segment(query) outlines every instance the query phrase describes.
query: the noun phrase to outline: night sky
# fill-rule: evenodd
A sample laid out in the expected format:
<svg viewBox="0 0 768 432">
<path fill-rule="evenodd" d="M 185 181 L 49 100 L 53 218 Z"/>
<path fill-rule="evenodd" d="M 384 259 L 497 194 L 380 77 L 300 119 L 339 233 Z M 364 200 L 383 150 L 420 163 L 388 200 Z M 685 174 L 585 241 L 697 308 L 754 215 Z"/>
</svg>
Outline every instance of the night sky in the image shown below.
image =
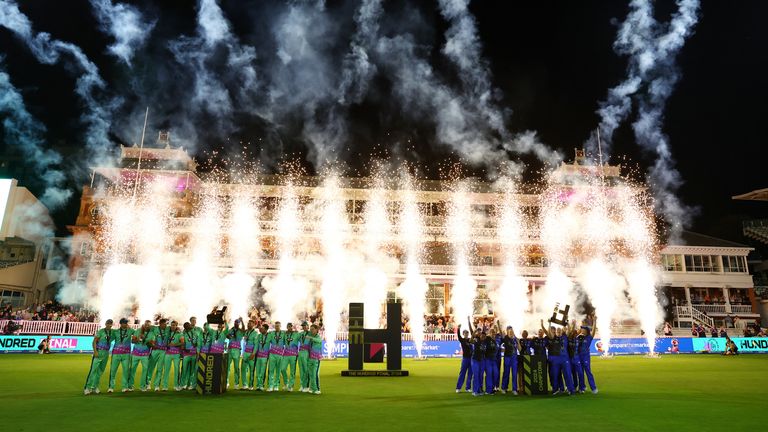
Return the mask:
<svg viewBox="0 0 768 432">
<path fill-rule="evenodd" d="M 279 119 L 272 118 L 270 105 L 261 102 L 268 94 L 271 68 L 277 60 L 274 29 L 287 7 L 283 2 L 219 1 L 237 42 L 255 49 L 255 70 L 262 89 L 253 92 L 251 101 L 235 101 L 228 122 L 190 109 L 190 73 L 183 70 L 168 49 L 169 41 L 196 34 L 196 1 L 172 2 L 173 6 L 160 6 L 148 1 L 131 2 L 154 26 L 145 44 L 136 50 L 130 68 L 106 51 L 114 38 L 102 31 L 88 1 L 55 1 L 25 0 L 18 7 L 31 21 L 33 30 L 49 32 L 53 38 L 74 43 L 95 63 L 107 86 L 97 94 L 103 100 L 121 100 L 111 113 L 108 148 L 137 140 L 144 107 L 149 104 L 152 118 L 148 134 L 151 143 L 160 128 L 174 129 L 181 119 L 187 120 L 187 129 L 175 134 L 202 161 L 213 151 L 234 157 L 242 152 L 241 142 L 248 143 L 248 152 L 272 171 L 278 160 L 293 156 L 306 159 L 307 147 L 301 133 L 307 119 L 295 112 L 307 104 L 281 105 Z M 729 197 L 767 186 L 764 129 L 768 115 L 768 28 L 761 22 L 768 13 L 768 3 L 761 1 L 706 1 L 701 5 L 699 20 L 676 60 L 682 75 L 666 105 L 663 127 L 684 183 L 678 194 L 684 204 L 697 208 L 692 230 L 742 242 L 740 223 L 743 219 L 766 217 L 768 204 L 733 201 Z M 473 1 L 469 7 L 477 22 L 483 57 L 488 63 L 498 106 L 511 112 L 505 123 L 510 132 L 536 131 L 541 142 L 572 159 L 574 148 L 581 148 L 600 120 L 595 111 L 608 90 L 626 76 L 627 58 L 614 52 L 612 41 L 629 8 L 626 1 Z M 425 177 L 436 177 L 442 163 L 460 158 L 436 138 L 434 121 L 403 108 L 393 96 L 391 77 L 375 74 L 364 97 L 343 111 L 349 133 L 335 150 L 349 168 L 348 174 L 366 174 L 362 162 L 375 155 L 404 159 L 416 163 Z M 88 182 L 76 168 L 88 166 L 84 145 L 83 103 L 73 92 L 78 69 L 66 60 L 50 65 L 41 65 L 18 38 L 0 26 L 0 66 L 23 97 L 26 109 L 46 127 L 45 145 L 62 153 L 69 188 Z M 441 15 L 436 2 L 391 2 L 385 2 L 381 31 L 388 36 L 411 34 L 422 56 L 446 85 L 458 88 L 460 78 L 440 51 L 448 24 Z M 355 30 L 356 1 L 329 1 L 318 23 L 309 23 L 311 44 L 320 48 L 322 64 L 330 65 L 328 76 L 336 76 Z M 615 132 L 613 162 L 625 157 L 644 170 L 654 159 L 640 151 L 627 121 Z M 23 158 L 13 159 L 17 153 L 3 135 L 0 155 L 12 163 L 6 170 L 39 195 L 41 186 Z M 223 58 L 217 66 L 217 52 L 208 65 L 228 88 L 237 84 Z M 59 228 L 74 221 L 79 193 L 54 215 Z M 282 79 L 309 80 L 290 84 L 299 90 L 315 82 L 311 63 L 303 71 Z M 663 23 L 676 8 L 673 1 L 656 2 L 656 18 Z M 508 155 L 536 167 L 535 157 Z"/>
</svg>

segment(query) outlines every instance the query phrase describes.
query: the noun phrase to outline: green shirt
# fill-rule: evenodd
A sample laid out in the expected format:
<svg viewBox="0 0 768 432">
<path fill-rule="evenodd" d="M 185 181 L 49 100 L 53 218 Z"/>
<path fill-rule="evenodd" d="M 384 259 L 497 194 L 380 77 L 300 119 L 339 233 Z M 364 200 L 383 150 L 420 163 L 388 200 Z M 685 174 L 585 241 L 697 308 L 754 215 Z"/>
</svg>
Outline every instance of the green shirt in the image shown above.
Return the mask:
<svg viewBox="0 0 768 432">
<path fill-rule="evenodd" d="M 169 329 L 168 344 L 167 354 L 173 355 L 174 354 L 180 354 L 181 352 L 183 337 L 183 332 L 178 329 L 174 332 Z"/>
<path fill-rule="evenodd" d="M 158 326 L 153 326 L 148 335 L 146 340 L 150 346 L 152 346 L 155 348 L 166 348 L 168 345 L 168 338 L 170 335 L 170 328 L 168 327 L 162 329 Z"/>
<path fill-rule="evenodd" d="M 122 328 L 111 329 L 111 336 L 114 341 L 114 346 L 112 352 L 113 355 L 118 354 L 130 354 L 131 350 L 132 338 L 134 331 L 132 328 L 120 329 Z"/>
<path fill-rule="evenodd" d="M 112 331 L 105 328 L 97 330 L 94 336 L 94 340 L 96 341 L 96 349 L 99 351 L 109 351 L 111 345 L 114 340 L 112 335 Z"/>
</svg>

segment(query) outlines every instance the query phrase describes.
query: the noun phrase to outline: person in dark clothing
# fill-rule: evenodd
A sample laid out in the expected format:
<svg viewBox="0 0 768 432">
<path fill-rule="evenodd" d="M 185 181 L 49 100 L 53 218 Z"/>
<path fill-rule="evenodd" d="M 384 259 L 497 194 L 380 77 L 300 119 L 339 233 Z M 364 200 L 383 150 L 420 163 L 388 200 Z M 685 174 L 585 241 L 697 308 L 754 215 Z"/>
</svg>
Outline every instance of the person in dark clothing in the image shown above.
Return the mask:
<svg viewBox="0 0 768 432">
<path fill-rule="evenodd" d="M 488 396 L 494 394 L 495 390 L 496 377 L 498 376 L 498 370 L 496 366 L 496 355 L 499 349 L 496 340 L 495 329 L 491 328 L 491 337 L 485 337 L 486 344 L 485 359 L 485 392 Z"/>
<path fill-rule="evenodd" d="M 522 330 L 521 337 L 518 341 L 519 345 L 519 351 L 520 355 L 531 355 L 533 351 L 532 348 L 532 340 L 528 338 L 528 334 L 527 330 Z"/>
<path fill-rule="evenodd" d="M 472 358 L 471 362 L 472 368 L 472 380 L 473 396 L 478 396 L 482 395 L 483 378 L 485 371 L 486 347 L 487 347 L 486 334 L 480 330 L 474 331 L 471 324 L 471 318 L 469 321 L 470 332 L 472 330 L 473 336 L 470 342 L 472 346 Z"/>
<path fill-rule="evenodd" d="M 461 325 L 459 324 L 457 328 L 457 337 L 461 345 L 462 351 L 462 360 L 458 380 L 456 386 L 456 393 L 460 392 L 466 377 L 466 385 L 465 389 L 468 393 L 471 387 L 472 379 L 472 347 L 469 330 L 461 331 Z"/>
<path fill-rule="evenodd" d="M 560 328 L 549 327 L 548 336 L 550 341 L 548 352 L 550 379 L 553 389 L 553 396 L 566 390 L 562 385 L 559 379 L 561 373 L 564 375 L 566 384 L 569 394 L 573 394 L 573 382 L 567 355 L 567 345 L 568 347 L 567 337 Z M 541 328 L 544 329 L 544 323 L 541 319 Z"/>
<path fill-rule="evenodd" d="M 531 343 L 533 352 L 533 355 L 540 355 L 545 356 L 547 355 L 548 339 L 544 330 L 539 330 L 538 336 L 536 336 L 531 339 Z"/>
<path fill-rule="evenodd" d="M 517 378 L 518 340 L 512 327 L 508 326 L 505 332 L 507 332 L 502 341 L 503 345 L 504 366 L 500 392 L 507 393 L 510 379 L 511 377 L 513 394 L 517 396 Z"/>
</svg>

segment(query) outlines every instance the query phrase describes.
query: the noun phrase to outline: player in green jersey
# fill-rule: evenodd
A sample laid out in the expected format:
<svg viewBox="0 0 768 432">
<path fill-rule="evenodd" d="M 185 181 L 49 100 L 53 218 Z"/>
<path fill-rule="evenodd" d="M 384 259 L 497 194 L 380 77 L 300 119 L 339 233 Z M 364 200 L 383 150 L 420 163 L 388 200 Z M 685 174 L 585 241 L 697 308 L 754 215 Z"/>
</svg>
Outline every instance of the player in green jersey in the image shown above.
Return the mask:
<svg viewBox="0 0 768 432">
<path fill-rule="evenodd" d="M 309 388 L 309 381 L 307 363 L 309 356 L 309 352 L 310 348 L 309 344 L 304 342 L 304 336 L 309 335 L 309 325 L 307 321 L 303 321 L 301 324 L 301 331 L 298 336 L 299 351 L 298 352 L 298 362 L 300 378 L 300 391 L 303 392 Z"/>
<path fill-rule="evenodd" d="M 119 322 L 119 329 L 112 329 L 112 337 L 114 344 L 112 351 L 112 355 L 109 378 L 109 383 L 108 394 L 114 391 L 115 382 L 118 368 L 122 367 L 122 391 L 125 392 L 129 391 L 128 381 L 131 374 L 130 370 L 131 364 L 131 346 L 134 330 L 128 327 L 128 320 L 122 317 Z"/>
<path fill-rule="evenodd" d="M 285 344 L 284 333 L 281 329 L 281 323 L 277 320 L 274 324 L 274 331 L 270 333 L 270 339 L 271 345 L 269 353 L 268 371 L 269 381 L 267 392 L 275 391 L 279 391 L 280 371 Z"/>
<path fill-rule="evenodd" d="M 151 352 L 149 361 L 147 381 L 150 386 L 154 382 L 155 391 L 160 391 L 160 385 L 165 363 L 165 357 L 167 349 L 168 339 L 170 332 L 167 325 L 167 319 L 162 318 L 159 322 L 159 326 L 155 327 L 151 330 L 147 339 L 147 343 L 151 348 Z M 155 373 L 155 368 L 158 371 Z"/>
<path fill-rule="evenodd" d="M 293 391 L 295 384 L 297 358 L 299 351 L 299 347 L 300 343 L 299 338 L 299 333 L 293 330 L 293 323 L 288 323 L 284 338 L 285 342 L 284 350 L 280 368 L 280 374 L 282 378 L 285 390 L 289 392 Z"/>
<path fill-rule="evenodd" d="M 322 339 L 318 333 L 318 326 L 314 324 L 310 327 L 310 334 L 305 336 L 305 340 L 310 344 L 310 352 L 308 362 L 309 388 L 306 392 L 317 394 L 321 394 L 319 379 L 319 373 L 320 363 L 322 356 Z"/>
<path fill-rule="evenodd" d="M 152 328 L 151 321 L 146 320 L 140 329 L 134 331 L 132 338 L 133 345 L 131 359 L 131 367 L 127 384 L 129 391 L 133 391 L 135 376 L 140 364 L 142 371 L 139 380 L 140 391 L 145 392 L 147 389 L 148 381 L 147 377 L 150 352 L 150 348 L 147 344 L 146 340 Z"/>
<path fill-rule="evenodd" d="M 165 358 L 162 380 L 162 390 L 167 392 L 169 385 L 169 377 L 172 364 L 174 368 L 174 374 L 173 385 L 175 391 L 181 391 L 181 351 L 184 344 L 184 339 L 182 331 L 178 326 L 178 322 L 174 320 L 171 323 L 170 330 Z"/>
<path fill-rule="evenodd" d="M 113 319 L 108 319 L 105 324 L 105 327 L 96 331 L 93 342 L 93 354 L 91 364 L 84 388 L 84 394 L 87 395 L 93 393 L 100 394 L 99 385 L 100 379 L 106 367 L 109 357 L 110 344 L 112 344 L 112 331 Z"/>
<path fill-rule="evenodd" d="M 241 382 L 243 390 L 253 390 L 254 377 L 255 373 L 256 353 L 255 347 L 258 334 L 253 320 L 249 320 L 247 326 L 243 339 L 244 339 L 244 347 L 241 370 Z"/>
<path fill-rule="evenodd" d="M 263 391 L 268 384 L 265 381 L 269 355 L 271 347 L 271 337 L 268 331 L 270 327 L 266 324 L 262 324 L 259 335 L 257 336 L 255 349 L 256 351 L 256 372 L 255 376 L 256 382 L 255 387 L 257 391 Z"/>
</svg>

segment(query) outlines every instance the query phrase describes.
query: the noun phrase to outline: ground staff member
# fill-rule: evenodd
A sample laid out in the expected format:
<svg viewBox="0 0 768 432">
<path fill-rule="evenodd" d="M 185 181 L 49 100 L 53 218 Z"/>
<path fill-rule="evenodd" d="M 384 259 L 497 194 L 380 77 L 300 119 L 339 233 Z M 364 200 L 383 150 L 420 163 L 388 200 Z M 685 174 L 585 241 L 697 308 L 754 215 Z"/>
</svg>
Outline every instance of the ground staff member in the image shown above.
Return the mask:
<svg viewBox="0 0 768 432">
<path fill-rule="evenodd" d="M 182 351 L 182 368 L 181 389 L 195 389 L 197 384 L 197 356 L 202 342 L 200 336 L 190 322 L 183 324 L 184 332 L 183 330 L 184 343 Z"/>
<path fill-rule="evenodd" d="M 275 329 L 270 335 L 271 340 L 270 343 L 271 345 L 269 353 L 269 363 L 268 367 L 269 385 L 267 389 L 268 392 L 275 391 L 279 391 L 280 373 L 280 367 L 285 346 L 284 333 L 280 330 L 281 324 L 278 320 L 274 325 Z"/>
<path fill-rule="evenodd" d="M 466 385 L 465 389 L 468 393 L 471 387 L 472 379 L 472 349 L 471 340 L 469 337 L 470 334 L 468 330 L 461 331 L 461 325 L 459 324 L 457 328 L 457 337 L 461 345 L 462 351 L 462 360 L 459 375 L 456 386 L 456 393 L 460 392 L 466 377 Z"/>
<path fill-rule="evenodd" d="M 310 348 L 310 352 L 308 362 L 309 388 L 305 392 L 316 394 L 321 394 L 320 388 L 319 375 L 320 362 L 322 358 L 322 339 L 318 334 L 318 326 L 314 324 L 310 328 L 310 333 L 304 337 Z"/>
<path fill-rule="evenodd" d="M 150 353 L 150 348 L 147 344 L 146 340 L 152 328 L 150 320 L 146 320 L 140 329 L 133 332 L 132 339 L 133 345 L 131 359 L 131 368 L 129 376 L 128 385 L 128 390 L 133 392 L 135 376 L 138 370 L 138 366 L 141 365 L 141 374 L 139 380 L 140 391 L 144 392 L 147 390 L 148 380 L 148 364 Z"/>
<path fill-rule="evenodd" d="M 518 340 L 512 327 L 508 326 L 506 329 L 506 334 L 503 339 L 503 345 L 504 367 L 501 385 L 501 393 L 507 393 L 510 379 L 511 377 L 513 394 L 517 396 L 517 390 L 518 344 Z"/>
<path fill-rule="evenodd" d="M 284 338 L 285 342 L 283 355 L 280 367 L 280 372 L 285 388 L 289 392 L 293 391 L 295 385 L 296 367 L 297 359 L 299 348 L 299 336 L 298 332 L 294 331 L 292 323 L 288 323 Z"/>
<path fill-rule="evenodd" d="M 258 334 L 255 327 L 255 322 L 249 319 L 247 326 L 243 339 L 244 339 L 244 349 L 242 357 L 241 371 L 240 375 L 241 379 L 242 389 L 247 390 L 253 390 L 254 377 L 255 371 L 256 356 L 255 347 Z"/>
<path fill-rule="evenodd" d="M 263 391 L 268 384 L 264 381 L 267 379 L 266 374 L 268 364 L 269 354 L 271 347 L 271 337 L 268 332 L 269 328 L 268 324 L 263 324 L 260 329 L 260 333 L 256 340 L 256 375 L 255 373 L 256 381 L 256 391 Z"/>
<path fill-rule="evenodd" d="M 185 342 L 182 331 L 180 331 L 177 321 L 172 321 L 168 341 L 168 346 L 166 353 L 164 367 L 164 371 L 162 379 L 162 390 L 167 391 L 169 387 L 169 377 L 172 364 L 174 368 L 174 373 L 173 386 L 175 391 L 181 391 L 181 352 Z"/>
<path fill-rule="evenodd" d="M 167 326 L 167 319 L 160 319 L 158 327 L 153 327 L 147 340 L 148 345 L 151 347 L 151 351 L 149 361 L 147 381 L 150 388 L 152 387 L 152 383 L 154 383 L 155 391 L 160 391 L 160 386 L 163 370 L 165 363 L 165 357 L 169 333 Z M 155 373 L 155 368 L 158 371 Z"/>
<path fill-rule="evenodd" d="M 299 344 L 298 361 L 300 377 L 300 391 L 303 392 L 309 388 L 308 363 L 310 348 L 309 343 L 305 341 L 304 337 L 309 334 L 309 326 L 307 321 L 302 321 L 301 326 L 302 330 L 299 334 Z"/>
<path fill-rule="evenodd" d="M 129 387 L 128 382 L 131 375 L 131 348 L 132 338 L 134 330 L 128 327 L 128 319 L 122 318 L 119 322 L 119 328 L 112 331 L 112 337 L 114 341 L 114 346 L 112 350 L 112 357 L 110 369 L 108 394 L 114 391 L 115 382 L 118 368 L 122 367 L 122 391 L 125 392 L 129 391 Z"/>
<path fill-rule="evenodd" d="M 105 324 L 104 328 L 97 330 L 94 336 L 93 345 L 93 353 L 92 360 L 84 388 L 84 394 L 87 395 L 93 393 L 100 394 L 99 385 L 101 376 L 105 369 L 109 358 L 109 351 L 112 340 L 112 331 L 113 319 L 108 319 Z"/>
</svg>

